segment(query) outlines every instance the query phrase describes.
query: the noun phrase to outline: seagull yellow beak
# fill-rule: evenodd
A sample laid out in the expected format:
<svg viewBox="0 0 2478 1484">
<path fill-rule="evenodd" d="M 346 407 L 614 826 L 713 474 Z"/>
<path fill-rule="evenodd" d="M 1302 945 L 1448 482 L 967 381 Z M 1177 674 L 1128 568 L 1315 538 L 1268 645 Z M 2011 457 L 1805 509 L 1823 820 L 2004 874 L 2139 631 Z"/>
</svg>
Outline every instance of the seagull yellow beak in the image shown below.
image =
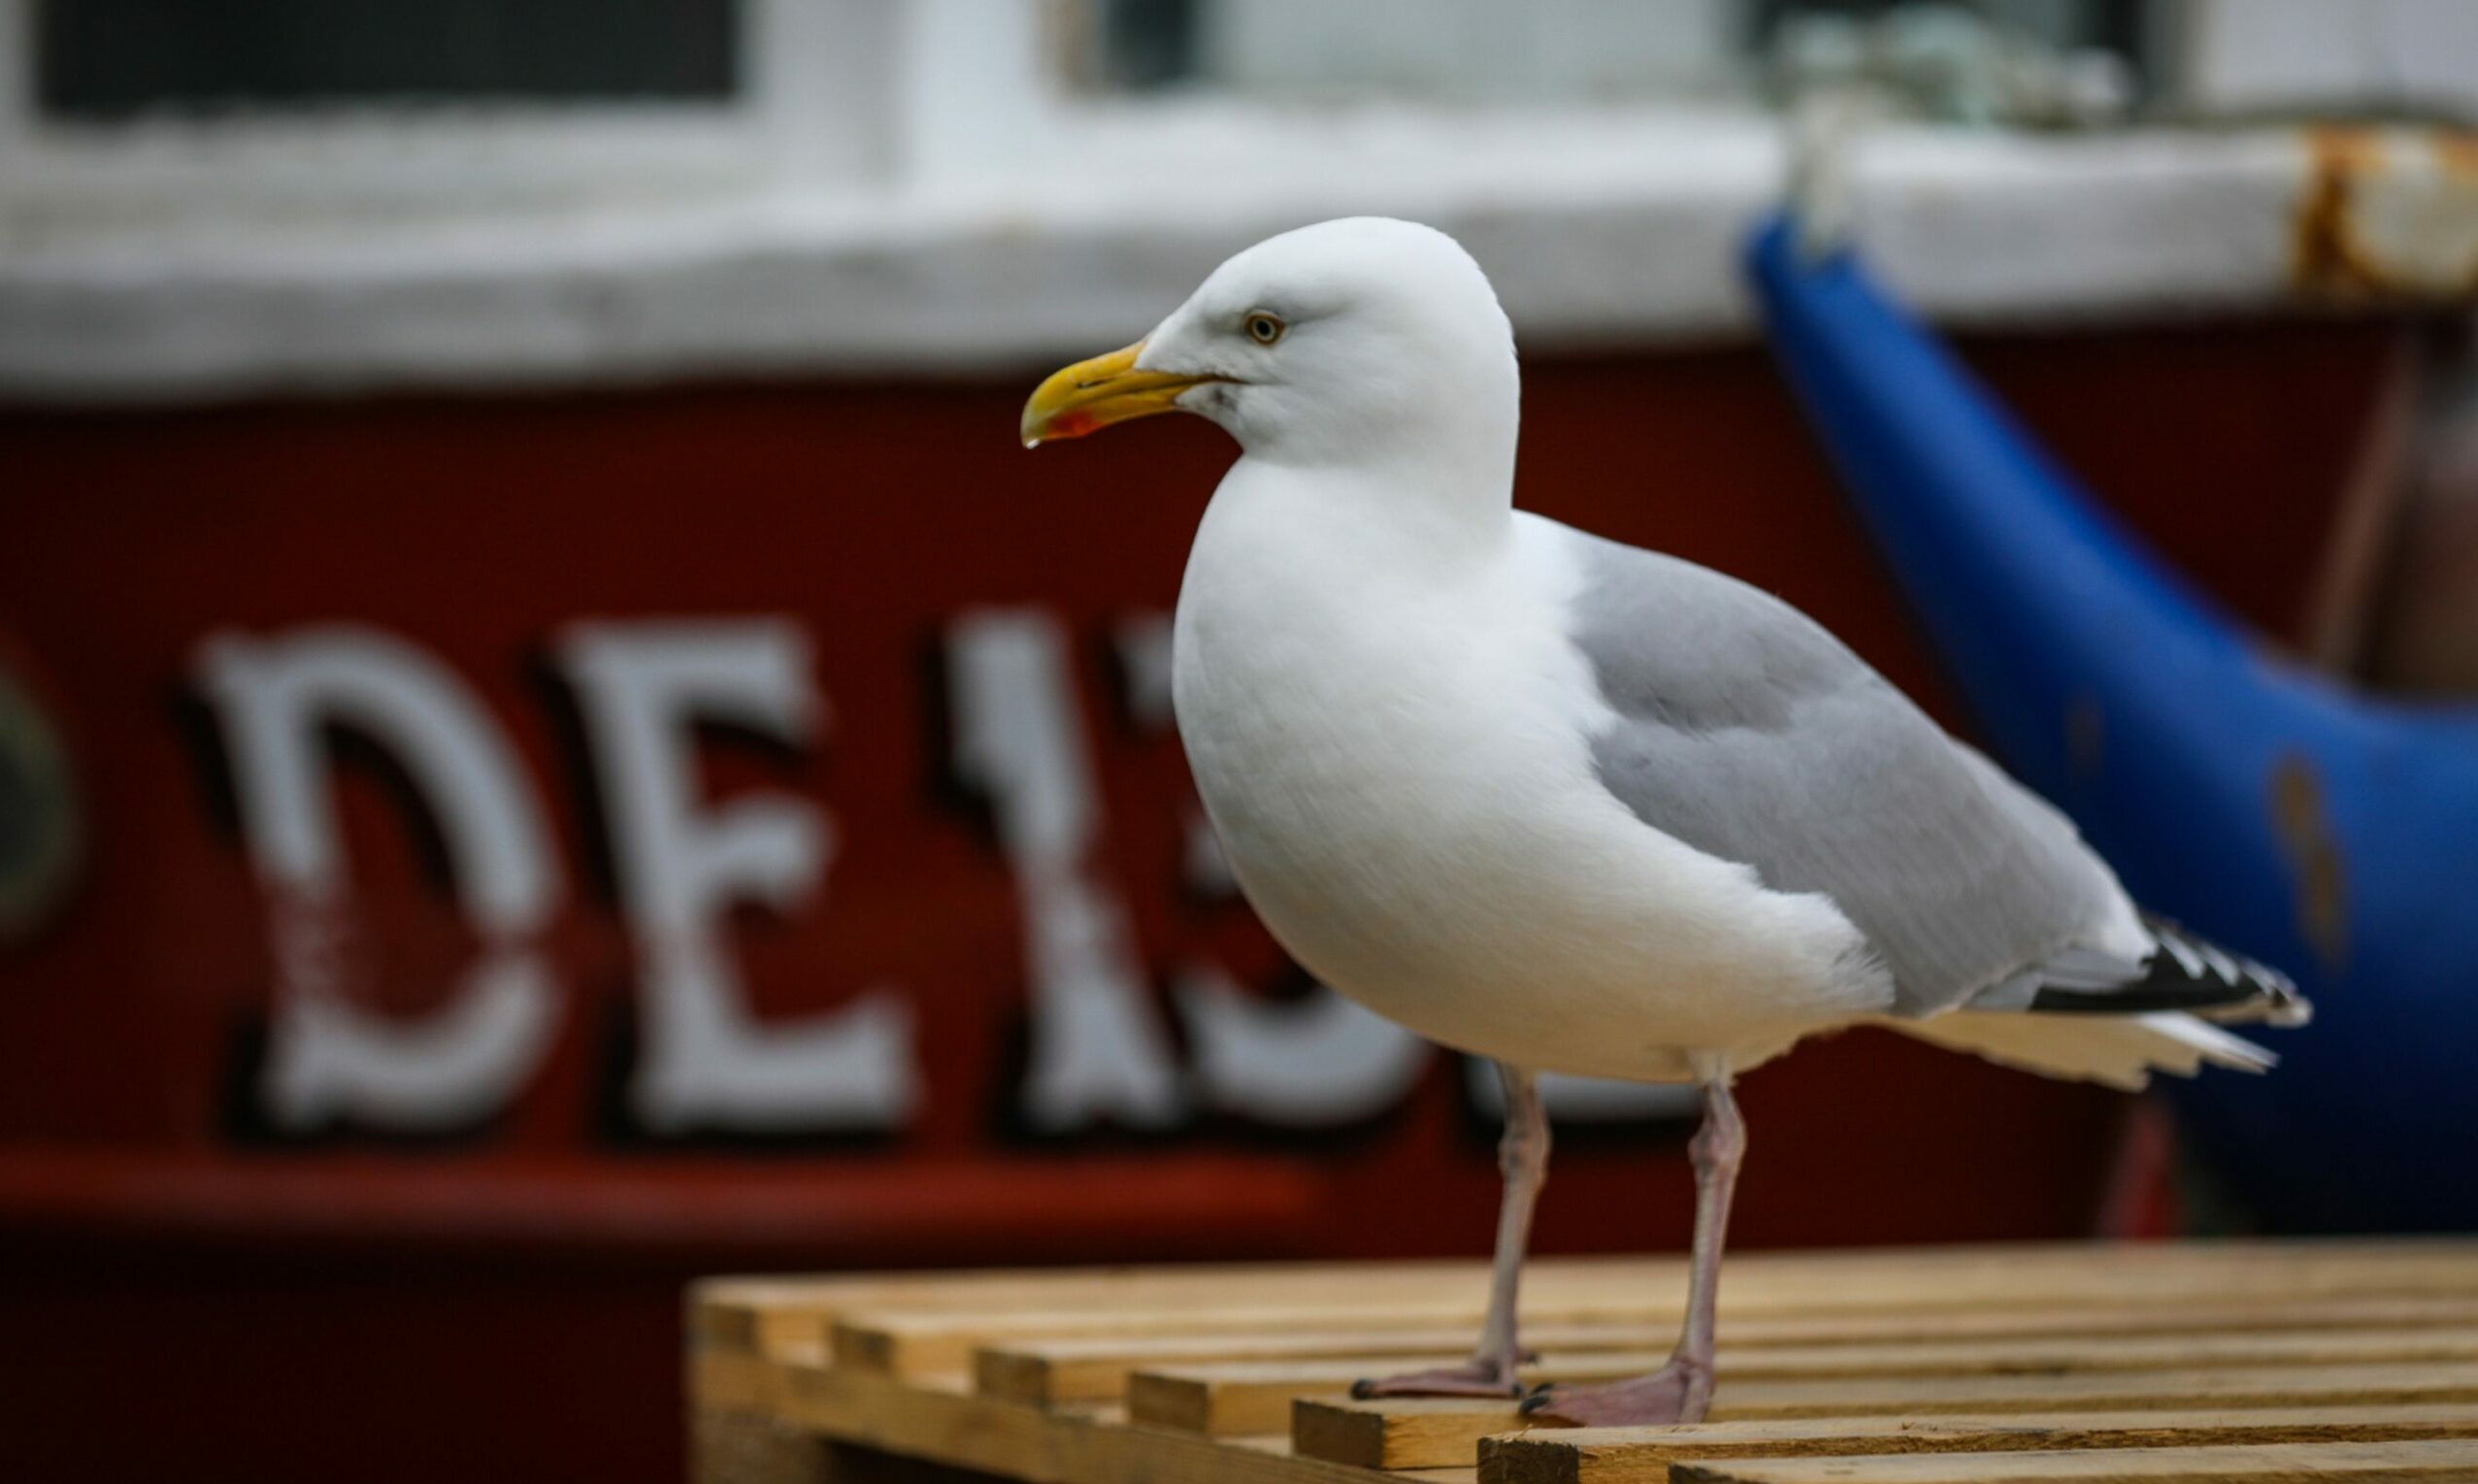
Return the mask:
<svg viewBox="0 0 2478 1484">
<path fill-rule="evenodd" d="M 1027 402 L 1020 422 L 1021 437 L 1028 449 L 1044 442 L 1078 438 L 1111 424 L 1174 410 L 1177 397 L 1191 387 L 1212 380 L 1213 377 L 1138 370 L 1135 365 L 1146 343 L 1140 341 L 1127 347 L 1066 367 L 1045 379 Z"/>
</svg>

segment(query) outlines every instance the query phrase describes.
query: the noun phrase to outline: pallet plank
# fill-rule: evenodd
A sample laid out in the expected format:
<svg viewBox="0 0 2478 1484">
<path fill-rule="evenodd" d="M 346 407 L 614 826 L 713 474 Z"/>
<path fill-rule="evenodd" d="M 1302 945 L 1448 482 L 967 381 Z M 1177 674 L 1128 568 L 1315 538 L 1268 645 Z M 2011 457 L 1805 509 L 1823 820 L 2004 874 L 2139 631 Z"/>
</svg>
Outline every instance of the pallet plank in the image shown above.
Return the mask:
<svg viewBox="0 0 2478 1484">
<path fill-rule="evenodd" d="M 2478 1479 L 2478 1441 L 2444 1440 L 2366 1443 L 2329 1443 L 1963 1455 L 1936 1455 L 1842 1459 L 1796 1458 L 1679 1463 L 1669 1476 L 1678 1484 L 2162 1484 L 2165 1481 L 2209 1481 L 2213 1484 L 2303 1484 L 2311 1480 L 2345 1479 L 2357 1484 L 2413 1484 L 2417 1481 Z"/>
<path fill-rule="evenodd" d="M 2261 1332 L 2241 1335 L 2126 1336 L 2104 1339 L 1931 1342 L 1726 1350 L 1715 1359 L 1720 1379 L 1791 1379 L 1863 1376 L 2069 1373 L 2478 1360 L 2478 1330 L 2361 1331 Z"/>
<path fill-rule="evenodd" d="M 2192 1409 L 2204 1404 L 2256 1407 L 2478 1402 L 2478 1364 L 2448 1363 L 2429 1365 L 2317 1367 L 2184 1371 L 1934 1378 L 1871 1378 L 1831 1382 L 1792 1381 L 1741 1383 L 1715 1397 L 1714 1419 L 1896 1414 L 1935 1410 L 1973 1413 L 2039 1411 Z"/>
<path fill-rule="evenodd" d="M 974 1368 L 978 1351 L 1021 1345 L 1083 1340 L 1138 1344 L 1206 1333 L 1245 1342 L 1338 1329 L 1476 1335 L 1482 1309 L 1479 1302 L 1432 1303 L 1341 1302 L 1305 1305 L 1289 1295 L 1237 1306 L 1134 1308 L 1116 1311 L 1033 1312 L 970 1316 L 870 1312 L 841 1316 L 829 1327 L 837 1363 L 901 1375 L 946 1372 Z M 1548 1323 L 1566 1322 L 1552 1309 Z M 1625 1306 L 1603 1304 L 1601 1313 Z"/>
<path fill-rule="evenodd" d="M 1993 1417 L 1846 1417 L 1783 1421 L 1712 1423 L 1671 1428 L 1538 1429 L 1525 1435 L 1482 1439 L 1478 1467 L 1479 1484 L 1667 1484 L 1673 1462 L 1739 1457 L 1836 1456 L 1895 1453 L 2045 1451 L 2068 1449 L 2478 1438 L 2478 1404 L 2193 1412 L 2041 1413 Z M 1378 1453 L 1336 1461 L 1376 1468 L 1414 1467 Z"/>
<path fill-rule="evenodd" d="M 2047 1376 L 1995 1376 L 1739 1383 L 1716 1390 L 1711 1420 L 1722 1421 L 1901 1415 L 2195 1410 L 2221 1408 L 2416 1405 L 2478 1402 L 2478 1365 L 2452 1365 Z M 1339 1395 L 1298 1399 L 1293 1410 L 1293 1444 L 1303 1455 L 1337 1461 L 1387 1460 L 1383 1467 L 1421 1468 L 1473 1459 L 1482 1438 L 1535 1428 L 1510 1402 L 1433 1400 L 1355 1401 Z"/>
<path fill-rule="evenodd" d="M 2284 1303 L 2257 1300 L 2250 1303 L 2148 1303 L 2131 1306 L 2079 1301 L 2065 1306 L 1926 1311 L 1915 1309 L 1836 1314 L 1732 1315 L 1726 1322 L 1726 1336 L 1735 1348 L 1874 1342 L 1897 1337 L 1944 1340 L 2161 1335 L 2234 1334 L 2319 1329 L 2478 1328 L 2478 1297 L 2419 1296 L 2415 1297 L 2351 1297 Z"/>
<path fill-rule="evenodd" d="M 1975 1412 L 2081 1407 L 2136 1409 L 2213 1401 L 2235 1405 L 2299 1405 L 2353 1400 L 2395 1402 L 2478 1401 L 2478 1363 L 2449 1362 L 2426 1365 L 2225 1366 L 2204 1369 L 2104 1371 L 2043 1370 L 2027 1374 L 1984 1374 L 1880 1370 L 1822 1378 L 1745 1379 L 1738 1371 L 1724 1375 L 1716 1388 L 1712 1417 L 1795 1417 L 1940 1408 Z M 1140 1423 L 1212 1435 L 1266 1432 L 1281 1428 L 1295 1400 L 1346 1395 L 1354 1379 L 1382 1369 L 1383 1357 L 1336 1362 L 1240 1363 L 1134 1372 L 1126 1392 L 1130 1415 Z M 1666 1353 L 1606 1352 L 1545 1358 L 1524 1373 L 1533 1382 L 1595 1383 L 1643 1374 L 1664 1363 Z"/>
<path fill-rule="evenodd" d="M 2026 1374 L 2478 1360 L 2478 1330 L 2441 1328 L 2376 1332 L 2263 1332 L 2230 1336 L 2145 1336 L 2044 1342 L 1990 1340 L 1726 1349 L 1716 1361 L 1721 1380 Z M 1280 1360 L 1254 1360 L 1246 1342 L 1154 1346 L 1158 1353 L 1229 1354 L 1235 1358 L 1216 1365 L 1152 1366 L 1106 1352 L 1081 1358 L 1073 1347 L 982 1350 L 976 1353 L 976 1385 L 984 1394 L 1038 1403 L 1117 1397 L 1132 1369 L 1199 1385 L 1255 1389 L 1270 1398 L 1265 1415 L 1275 1415 L 1292 1396 L 1347 1389 L 1359 1377 L 1453 1363 L 1467 1352 L 1452 1346 L 1407 1351 L 1350 1347 L 1360 1335 L 1276 1347 Z M 1611 1347 L 1558 1350 L 1526 1372 L 1531 1380 L 1595 1381 L 1635 1375 L 1663 1364 L 1667 1351 Z M 1150 1396 L 1137 1409 L 1145 1420 L 1167 1425 L 1170 1415 L 1198 1415 L 1203 1401 Z M 1641 1336 L 1644 1332 L 1611 1329 L 1601 1333 L 1607 1338 Z M 1220 1403 L 1236 1407 L 1248 1404 L 1227 1394 Z M 1576 1331 L 1554 1330 L 1560 1339 L 1577 1338 Z"/>
<path fill-rule="evenodd" d="M 1271 1431 L 1284 1426 L 1296 1399 L 1347 1394 L 1356 1379 L 1405 1366 L 1449 1363 L 1460 1358 L 1450 1354 L 1429 1357 L 1381 1357 L 1195 1366 L 1134 1371 L 1129 1378 L 1125 1399 L 1132 1421 L 1214 1435 Z M 1522 1372 L 1529 1382 L 1615 1380 L 1643 1373 L 1663 1364 L 1667 1353 L 1619 1351 L 1544 1357 Z"/>
<path fill-rule="evenodd" d="M 1207 1333 L 1181 1336 L 1088 1337 L 985 1344 L 974 1353 L 975 1387 L 981 1394 L 1039 1404 L 1120 1397 L 1132 1370 L 1188 1365 L 1383 1358 L 1391 1370 L 1467 1355 L 1476 1332 L 1461 1329 L 1318 1330 L 1234 1335 Z M 1536 1325 L 1524 1332 L 1527 1341 L 1564 1353 L 1616 1352 L 1641 1354 L 1672 1342 L 1675 1328 L 1668 1324 Z"/>
<path fill-rule="evenodd" d="M 2121 1309 L 2205 1304 L 2276 1311 L 2304 1303 L 2417 1297 L 2478 1301 L 2478 1251 L 2435 1241 L 2296 1243 L 2209 1243 L 2104 1248 L 1985 1247 L 1825 1255 L 1753 1254 L 1733 1260 L 1724 1325 L 1768 1315 L 1939 1314 L 2108 1305 Z M 798 1333 L 832 1332 L 839 1361 L 902 1374 L 964 1369 L 976 1346 L 1032 1338 L 1388 1328 L 1470 1329 L 1480 1323 L 1485 1303 L 1486 1267 L 1476 1264 L 1343 1264 L 1296 1269 L 1238 1268 L 1022 1275 L 970 1274 L 962 1293 L 908 1291 L 877 1302 L 846 1297 L 797 1304 L 777 1322 Z M 1526 1272 L 1526 1314 L 1534 1323 L 1674 1323 L 1684 1304 L 1685 1271 L 1676 1260 L 1560 1259 L 1536 1263 Z"/>
<path fill-rule="evenodd" d="M 754 1348 L 755 1332 L 771 1324 L 812 1340 L 848 1314 L 874 1314 L 967 1328 L 984 1318 L 1022 1312 L 1087 1315 L 1140 1309 L 1172 1313 L 1213 1304 L 1245 1304 L 1277 1291 L 1295 1303 L 1349 1303 L 1372 1295 L 1391 1302 L 1456 1303 L 1467 1290 L 1482 1303 L 1487 1280 L 1484 1266 L 1467 1262 L 1199 1265 L 1026 1270 L 971 1270 L 922 1274 L 850 1276 L 730 1275 L 702 1279 L 690 1289 L 690 1334 L 695 1342 L 730 1348 Z M 1560 1259 L 1561 1272 L 1551 1283 L 1624 1282 L 1629 1276 L 1667 1282 L 1676 1265 L 1671 1259 Z M 958 1369 L 960 1358 L 925 1369 Z"/>
<path fill-rule="evenodd" d="M 1989 1370 L 2156 1369 L 2173 1365 L 2302 1364 L 2378 1360 L 2478 1359 L 2478 1303 L 2384 1300 L 2299 1306 L 2286 1313 L 2257 1309 L 2004 1310 L 1924 1323 L 1916 1312 L 1824 1319 L 1757 1318 L 1729 1324 L 1724 1368 L 1745 1375 L 1824 1375 L 1875 1369 L 1883 1373 Z M 1337 1330 L 1304 1323 L 1295 1328 L 1229 1333 L 1193 1329 L 1182 1335 L 1084 1336 L 983 1342 L 971 1356 L 976 1389 L 987 1395 L 1041 1404 L 1121 1397 L 1131 1370 L 1219 1362 L 1390 1357 L 1389 1370 L 1457 1356 L 1472 1342 L 1470 1328 Z M 1676 1322 L 1531 1324 L 1523 1333 L 1538 1348 L 1554 1352 L 1648 1351 L 1669 1344 Z M 2093 1342 L 2074 1346 L 2026 1344 L 2080 1337 Z M 1906 1336 L 1900 1348 L 1868 1349 Z M 1848 1355 L 1804 1352 L 1847 1346 Z"/>
</svg>

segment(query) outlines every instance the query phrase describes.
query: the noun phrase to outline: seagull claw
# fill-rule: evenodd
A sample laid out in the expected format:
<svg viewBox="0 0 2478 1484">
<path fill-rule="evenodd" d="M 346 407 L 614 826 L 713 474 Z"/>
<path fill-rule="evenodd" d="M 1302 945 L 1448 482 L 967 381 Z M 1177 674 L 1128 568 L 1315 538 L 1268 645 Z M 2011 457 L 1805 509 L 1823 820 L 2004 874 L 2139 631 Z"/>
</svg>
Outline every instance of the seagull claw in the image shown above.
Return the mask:
<svg viewBox="0 0 2478 1484">
<path fill-rule="evenodd" d="M 1349 1394 L 1356 1400 L 1429 1397 L 1516 1399 L 1524 1391 L 1511 1367 L 1492 1360 L 1475 1359 L 1464 1364 L 1382 1378 L 1364 1378 L 1353 1383 Z"/>
</svg>

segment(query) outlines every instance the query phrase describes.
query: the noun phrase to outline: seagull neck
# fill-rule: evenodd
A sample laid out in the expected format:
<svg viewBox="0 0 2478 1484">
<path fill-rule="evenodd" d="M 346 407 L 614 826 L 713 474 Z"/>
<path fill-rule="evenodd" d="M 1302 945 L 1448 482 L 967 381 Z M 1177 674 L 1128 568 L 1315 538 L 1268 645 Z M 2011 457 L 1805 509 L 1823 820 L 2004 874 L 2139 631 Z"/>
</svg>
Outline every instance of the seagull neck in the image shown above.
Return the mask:
<svg viewBox="0 0 2478 1484">
<path fill-rule="evenodd" d="M 1458 580 L 1474 567 L 1503 558 L 1513 538 L 1512 509 L 1504 476 L 1484 484 L 1471 469 L 1427 460 L 1355 460 L 1348 464 L 1288 464 L 1251 454 L 1235 467 L 1216 495 L 1215 507 L 1228 507 L 1236 529 L 1279 529 L 1289 542 L 1311 532 L 1313 544 L 1362 570 L 1385 569 L 1419 575 L 1422 580 Z"/>
<path fill-rule="evenodd" d="M 1373 539 L 1425 551 L 1430 559 L 1470 556 L 1483 561 L 1503 552 L 1511 537 L 1512 482 L 1519 428 L 1520 381 L 1510 347 L 1494 344 L 1483 357 L 1444 356 L 1430 376 L 1366 379 L 1334 386 L 1292 384 L 1257 388 L 1220 418 L 1243 447 L 1241 488 L 1265 478 L 1305 499 L 1297 518 L 1354 525 Z"/>
<path fill-rule="evenodd" d="M 1333 490 L 1343 491 L 1371 513 L 1447 545 L 1495 545 L 1509 527 L 1515 445 L 1513 417 L 1502 419 L 1467 419 L 1390 430 L 1390 436 L 1371 434 L 1348 445 L 1322 451 L 1325 456 L 1299 457 L 1309 450 L 1292 448 L 1251 449 L 1248 456 L 1270 467 L 1281 467 Z"/>
</svg>

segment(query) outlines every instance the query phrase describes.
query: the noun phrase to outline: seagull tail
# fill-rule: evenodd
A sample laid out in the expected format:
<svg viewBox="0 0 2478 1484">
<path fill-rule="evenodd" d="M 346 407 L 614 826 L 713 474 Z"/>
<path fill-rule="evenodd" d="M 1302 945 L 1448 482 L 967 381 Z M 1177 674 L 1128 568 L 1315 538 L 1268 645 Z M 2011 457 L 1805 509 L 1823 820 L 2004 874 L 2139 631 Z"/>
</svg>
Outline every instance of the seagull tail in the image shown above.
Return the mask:
<svg viewBox="0 0 2478 1484">
<path fill-rule="evenodd" d="M 2141 1090 L 2155 1071 L 2192 1077 L 2206 1064 L 2258 1072 L 2269 1070 L 2278 1060 L 2271 1052 L 2190 1013 L 2167 1011 L 2125 1015 L 2043 1014 L 1962 1009 L 1927 1018 L 1889 1021 L 1893 1028 L 1952 1049 L 1973 1052 L 1999 1064 L 2060 1078 L 2094 1081 L 2128 1090 Z"/>
<path fill-rule="evenodd" d="M 1992 985 L 1946 1013 L 1894 1022 L 1904 1032 L 2024 1070 L 2127 1088 L 2143 1087 L 2155 1071 L 2193 1076 L 2206 1064 L 2261 1072 L 2277 1062 L 2272 1053 L 2221 1028 L 2225 1024 L 2302 1025 L 2312 1008 L 2286 974 L 2269 966 L 2230 953 L 2160 917 L 2144 917 L 2139 927 L 2149 948 L 2139 957 L 2090 946 L 2069 947 Z"/>
</svg>

